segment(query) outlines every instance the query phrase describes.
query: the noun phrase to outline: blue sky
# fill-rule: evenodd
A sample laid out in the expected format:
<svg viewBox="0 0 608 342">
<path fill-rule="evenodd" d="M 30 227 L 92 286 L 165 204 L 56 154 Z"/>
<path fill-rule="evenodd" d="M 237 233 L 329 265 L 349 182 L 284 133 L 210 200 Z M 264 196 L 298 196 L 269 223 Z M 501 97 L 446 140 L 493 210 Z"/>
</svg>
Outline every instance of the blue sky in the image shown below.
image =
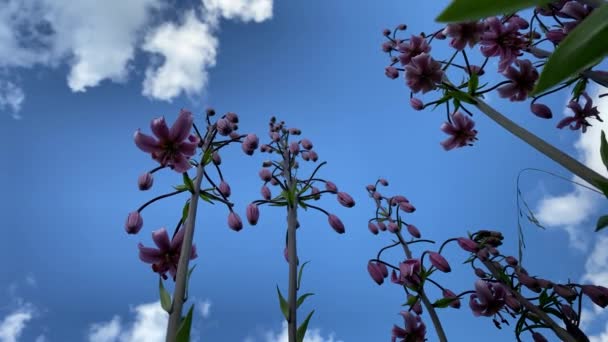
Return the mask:
<svg viewBox="0 0 608 342">
<path fill-rule="evenodd" d="M 409 107 L 409 92 L 401 78 L 392 81 L 383 76 L 388 57 L 380 51 L 382 29 L 406 23 L 414 34 L 438 29 L 433 19 L 448 1 L 424 2 L 384 1 L 379 5 L 348 1 L 274 2 L 270 0 L 157 0 L 113 1 L 4 0 L 0 12 L 0 139 L 5 162 L 0 178 L 3 237 L 0 241 L 0 258 L 5 260 L 0 279 L 0 341 L 122 341 L 161 341 L 166 319 L 158 303 L 156 275 L 137 258 L 137 243 L 151 244 L 150 232 L 164 226 L 172 229 L 186 197 L 161 201 L 143 211 L 145 226 L 136 237 L 125 234 L 123 226 L 127 213 L 180 182 L 180 176 L 168 171 L 156 174 L 154 187 L 148 192 L 137 191 L 137 176 L 157 165 L 133 144 L 133 132 L 138 128 L 149 133 L 149 121 L 162 114 L 172 123 L 181 107 L 192 110 L 198 123 L 209 105 L 221 113 L 232 111 L 240 114 L 242 132 L 256 132 L 265 142 L 268 119 L 274 115 L 312 140 L 321 160 L 329 161 L 320 174 L 351 194 L 357 202 L 355 209 L 342 208 L 334 198 L 323 198 L 322 206 L 342 218 L 347 234 L 337 235 L 328 225 L 325 215 L 315 212 L 300 212 L 299 259 L 309 260 L 301 290 L 316 293 L 301 308 L 302 315 L 315 308 L 306 342 L 379 341 L 390 339 L 392 324 L 403 324 L 398 314 L 405 299 L 402 289 L 390 283 L 378 287 L 367 274 L 367 261 L 392 239 L 385 233 L 374 237 L 366 227 L 375 205 L 366 195 L 364 186 L 383 176 L 391 182 L 386 194 L 405 194 L 418 210 L 407 218 L 421 229 L 423 237 L 440 241 L 480 229 L 500 229 L 506 236 L 503 253 L 517 255 L 515 178 L 522 168 L 535 167 L 571 177 L 562 169 L 479 114 L 475 115 L 480 140 L 472 147 L 445 152 L 438 143 L 447 137 L 438 129 L 446 118 L 442 110 L 415 112 Z M 227 210 L 218 206 L 201 205 L 195 235 L 199 255 L 190 287 L 191 299 L 197 306 L 193 333 L 198 341 L 287 342 L 276 296 L 275 284 L 287 291 L 287 265 L 283 258 L 285 213 L 279 208 L 262 207 L 260 223 L 236 233 L 226 227 Z M 560 281 L 608 284 L 607 233 L 592 234 L 596 218 L 608 209 L 602 197 L 544 174 L 529 173 L 522 177 L 522 192 L 547 230 L 542 231 L 524 222 L 528 248 L 525 253 L 526 268 L 533 274 Z M 554 128 L 563 114 L 568 92 L 560 92 L 546 99 L 556 117 L 544 121 L 529 113 L 527 104 L 512 104 L 491 93 L 487 101 L 520 124 L 605 175 L 599 156 L 599 132 L 606 124 L 596 124 L 586 134 Z M 258 170 L 265 156 L 246 157 L 237 145 L 223 155 L 224 175 L 232 188 L 233 200 L 242 217 L 247 203 L 259 198 Z M 439 311 L 451 341 L 492 338 L 496 341 L 514 341 L 511 328 L 496 329 L 490 319 L 473 318 L 465 298 L 463 308 Z M 458 293 L 473 287 L 471 270 L 457 266 L 466 255 L 453 247 L 446 251 L 454 271 L 435 279 Z M 586 330 L 597 341 L 608 341 L 608 317 L 586 300 L 583 315 Z M 433 56 L 446 58 L 451 50 L 442 42 L 433 46 Z M 484 80 L 494 83 L 500 79 L 491 68 Z M 428 319 L 429 341 L 437 340 Z M 597 107 L 602 113 L 608 109 L 606 98 Z M 389 255 L 396 264 L 403 256 L 395 252 Z"/>
</svg>

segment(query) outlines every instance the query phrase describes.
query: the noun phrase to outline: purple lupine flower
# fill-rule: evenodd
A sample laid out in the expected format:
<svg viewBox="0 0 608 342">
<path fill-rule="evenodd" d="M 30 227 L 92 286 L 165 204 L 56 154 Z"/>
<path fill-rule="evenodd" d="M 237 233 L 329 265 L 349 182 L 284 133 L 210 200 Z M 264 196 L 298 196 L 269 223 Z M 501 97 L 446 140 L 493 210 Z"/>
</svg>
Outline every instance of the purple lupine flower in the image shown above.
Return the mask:
<svg viewBox="0 0 608 342">
<path fill-rule="evenodd" d="M 457 238 L 457 242 L 460 247 L 464 250 L 473 253 L 475 253 L 480 250 L 478 244 L 474 241 L 468 238 L 464 238 L 460 237 L 462 238 Z"/>
<path fill-rule="evenodd" d="M 398 58 L 402 65 L 406 65 L 410 63 L 413 58 L 421 54 L 430 52 L 431 47 L 428 43 L 424 37 L 417 35 L 412 35 L 409 41 L 400 43 L 397 47 L 397 49 L 400 53 Z"/>
<path fill-rule="evenodd" d="M 399 264 L 400 275 L 399 279 L 404 282 L 407 286 L 414 287 L 419 286 L 421 281 L 420 274 L 421 268 L 421 264 L 419 259 L 409 259 Z"/>
<path fill-rule="evenodd" d="M 259 175 L 262 180 L 266 182 L 270 181 L 272 178 L 272 174 L 270 170 L 266 168 L 264 168 L 260 170 Z"/>
<path fill-rule="evenodd" d="M 436 252 L 429 251 L 429 258 L 431 262 L 431 264 L 439 270 L 446 273 L 451 272 L 451 268 L 447 260 L 440 254 Z"/>
<path fill-rule="evenodd" d="M 505 72 L 503 73 L 505 77 L 511 80 L 511 83 L 502 86 L 497 89 L 500 97 L 504 98 L 508 98 L 512 101 L 523 101 L 527 98 L 529 93 L 533 90 L 535 83 L 539 76 L 539 73 L 529 60 L 521 60 L 515 60 L 515 64 L 519 67 L 519 71 L 512 66 L 509 66 Z"/>
<path fill-rule="evenodd" d="M 300 142 L 301 146 L 305 149 L 307 150 L 311 150 L 313 147 L 313 146 L 312 142 L 308 139 L 302 139 Z"/>
<path fill-rule="evenodd" d="M 552 112 L 549 107 L 543 104 L 535 103 L 531 104 L 531 109 L 532 113 L 541 118 L 546 119 L 551 119 L 552 117 Z"/>
<path fill-rule="evenodd" d="M 235 231 L 240 231 L 243 227 L 242 221 L 238 214 L 234 213 L 236 212 L 231 212 L 228 217 L 228 226 Z"/>
<path fill-rule="evenodd" d="M 561 129 L 569 125 L 570 129 L 577 130 L 582 128 L 582 132 L 585 133 L 587 128 L 592 125 L 586 120 L 591 117 L 595 117 L 598 121 L 603 122 L 603 121 L 599 116 L 599 111 L 597 110 L 597 106 L 593 106 L 591 99 L 585 91 L 582 95 L 586 100 L 585 106 L 583 107 L 576 101 L 572 101 L 566 106 L 574 112 L 574 115 L 563 119 L 558 123 L 557 128 Z"/>
<path fill-rule="evenodd" d="M 592 285 L 582 285 L 581 288 L 582 292 L 592 300 L 592 302 L 601 307 L 604 308 L 608 305 L 608 288 L 602 286 Z"/>
<path fill-rule="evenodd" d="M 196 153 L 197 143 L 191 142 L 187 139 L 192 128 L 193 122 L 193 116 L 191 112 L 182 109 L 175 122 L 170 129 L 166 125 L 164 116 L 151 121 L 151 129 L 156 138 L 145 134 L 141 133 L 139 129 L 135 132 L 134 137 L 135 144 L 143 151 L 151 154 L 152 158 L 158 162 L 163 166 L 169 166 L 177 172 L 182 173 L 188 170 L 191 166 L 187 160 Z"/>
<path fill-rule="evenodd" d="M 173 279 L 175 280 L 178 262 L 181 254 L 182 242 L 183 242 L 185 229 L 181 227 L 171 241 L 165 228 L 164 227 L 152 233 L 152 237 L 154 242 L 158 248 L 145 247 L 142 243 L 138 244 L 140 261 L 141 260 L 146 263 L 152 264 L 152 270 L 157 273 L 158 273 L 165 279 L 167 279 L 166 273 L 169 272 Z M 190 260 L 197 258 L 196 246 L 193 244 L 191 249 Z"/>
<path fill-rule="evenodd" d="M 472 143 L 476 140 L 477 130 L 474 130 L 475 122 L 467 116 L 459 112 L 456 112 L 451 115 L 452 123 L 446 122 L 441 126 L 441 130 L 445 133 L 450 135 L 450 137 L 441 143 L 441 144 L 446 151 L 453 150 L 451 149 L 467 146 L 472 146 Z"/>
<path fill-rule="evenodd" d="M 354 207 L 355 203 L 352 197 L 348 194 L 344 192 L 338 192 L 337 195 L 337 199 L 339 203 L 345 207 L 350 208 Z"/>
<path fill-rule="evenodd" d="M 258 148 L 259 140 L 259 138 L 254 134 L 248 134 L 244 139 L 242 145 L 242 149 L 246 155 L 253 155 L 254 151 Z"/>
<path fill-rule="evenodd" d="M 139 190 L 143 191 L 148 190 L 152 187 L 153 183 L 153 176 L 151 173 L 147 172 L 143 174 L 141 174 L 138 178 L 138 186 Z"/>
<path fill-rule="evenodd" d="M 337 193 L 338 191 L 337 187 L 334 183 L 330 181 L 326 181 L 325 184 L 325 186 L 326 190 L 332 193 Z"/>
<path fill-rule="evenodd" d="M 420 99 L 416 98 L 411 98 L 410 100 L 410 104 L 413 109 L 419 111 L 424 109 L 424 105 L 422 101 Z"/>
<path fill-rule="evenodd" d="M 475 283 L 475 293 L 471 294 L 469 305 L 473 313 L 476 317 L 481 316 L 491 317 L 503 308 L 505 301 L 504 299 L 506 292 L 503 286 L 499 283 L 492 283 L 481 280 L 477 280 Z"/>
<path fill-rule="evenodd" d="M 231 193 L 231 189 L 228 183 L 222 180 L 219 185 L 218 187 L 218 191 L 225 197 L 230 197 Z"/>
<path fill-rule="evenodd" d="M 377 235 L 379 233 L 379 229 L 378 228 L 373 222 L 369 222 L 368 224 L 368 228 L 372 234 Z"/>
<path fill-rule="evenodd" d="M 414 315 L 408 311 L 402 311 L 400 314 L 403 316 L 405 324 L 405 329 L 402 328 L 396 325 L 393 326 L 392 333 L 392 341 L 395 341 L 396 337 L 402 339 L 402 341 L 415 342 L 421 342 L 425 341 L 426 330 L 426 326 L 422 321 L 420 316 Z"/>
<path fill-rule="evenodd" d="M 378 263 L 377 263 L 370 261 L 367 266 L 368 272 L 374 281 L 379 285 L 381 285 L 384 281 L 385 276 L 384 276 L 382 271 L 380 267 L 379 268 Z"/>
<path fill-rule="evenodd" d="M 526 41 L 522 35 L 517 31 L 521 28 L 516 24 L 508 22 L 503 24 L 497 17 L 493 17 L 485 19 L 486 29 L 482 36 L 480 41 L 482 54 L 486 57 L 500 56 L 498 71 L 503 72 L 521 54 L 521 50 L 526 47 Z"/>
<path fill-rule="evenodd" d="M 251 203 L 247 206 L 246 211 L 246 215 L 248 222 L 252 225 L 256 225 L 259 219 L 259 210 L 258 206 L 254 203 Z"/>
<path fill-rule="evenodd" d="M 261 189 L 261 193 L 262 197 L 266 200 L 270 200 L 271 198 L 271 194 L 270 190 L 267 186 L 263 185 Z"/>
<path fill-rule="evenodd" d="M 485 26 L 484 23 L 477 21 L 468 21 L 470 22 L 454 23 L 448 24 L 443 32 L 447 36 L 452 38 L 449 45 L 458 50 L 463 50 L 467 44 L 472 48 L 476 44 L 479 42 L 484 31 Z"/>
<path fill-rule="evenodd" d="M 405 68 L 406 83 L 414 93 L 422 92 L 423 94 L 435 89 L 437 84 L 441 83 L 444 74 L 440 63 L 436 61 L 427 53 L 423 53 L 413 58 Z"/>
<path fill-rule="evenodd" d="M 448 289 L 444 289 L 442 293 L 443 297 L 446 298 L 458 298 L 455 293 Z M 451 302 L 450 302 L 449 306 L 456 309 L 460 308 L 461 304 L 460 299 L 456 299 Z"/>
<path fill-rule="evenodd" d="M 421 234 L 419 230 L 415 225 L 411 224 L 407 224 L 407 229 L 410 235 L 414 237 L 415 238 L 420 238 L 421 236 Z"/>
<path fill-rule="evenodd" d="M 329 214 L 328 217 L 328 221 L 330 225 L 337 233 L 342 234 L 345 232 L 345 228 L 343 224 L 339 218 L 335 215 L 333 214 Z"/>
<path fill-rule="evenodd" d="M 125 224 L 125 229 L 128 234 L 136 234 L 142 229 L 143 225 L 143 219 L 139 212 L 138 211 L 134 211 L 134 212 L 129 213 Z"/>
<path fill-rule="evenodd" d="M 399 70 L 396 68 L 392 66 L 389 66 L 385 68 L 385 74 L 388 78 L 393 79 L 395 79 L 399 77 Z"/>
</svg>

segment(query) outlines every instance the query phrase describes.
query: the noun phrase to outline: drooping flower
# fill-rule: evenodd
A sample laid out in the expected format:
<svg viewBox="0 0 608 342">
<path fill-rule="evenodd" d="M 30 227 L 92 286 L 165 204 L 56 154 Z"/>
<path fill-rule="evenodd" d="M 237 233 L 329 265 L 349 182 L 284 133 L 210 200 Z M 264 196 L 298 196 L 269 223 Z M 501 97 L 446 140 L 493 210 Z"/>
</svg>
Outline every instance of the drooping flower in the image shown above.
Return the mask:
<svg viewBox="0 0 608 342">
<path fill-rule="evenodd" d="M 129 213 L 125 225 L 125 229 L 128 234 L 136 234 L 140 231 L 143 226 L 143 219 L 139 212 L 138 211 L 134 211 L 134 212 Z"/>
<path fill-rule="evenodd" d="M 450 45 L 457 50 L 463 50 L 467 44 L 472 48 L 476 44 L 479 42 L 484 31 L 485 26 L 482 22 L 476 21 L 470 21 L 468 22 L 454 23 L 448 24 L 443 32 L 446 36 L 451 37 Z"/>
<path fill-rule="evenodd" d="M 272 178 L 272 174 L 270 170 L 266 168 L 264 168 L 260 170 L 259 175 L 262 180 L 266 182 L 270 181 Z"/>
<path fill-rule="evenodd" d="M 407 224 L 407 229 L 410 235 L 416 238 L 420 238 L 421 236 L 421 234 L 419 230 L 416 226 L 411 224 Z"/>
<path fill-rule="evenodd" d="M 345 232 L 345 228 L 342 222 L 337 216 L 333 214 L 329 214 L 328 217 L 328 221 L 330 225 L 337 233 L 342 234 Z"/>
<path fill-rule="evenodd" d="M 441 271 L 446 273 L 451 271 L 451 268 L 447 260 L 440 254 L 439 253 L 430 251 L 429 254 L 429 258 L 431 262 L 431 264 Z"/>
<path fill-rule="evenodd" d="M 339 203 L 345 207 L 349 208 L 354 207 L 355 203 L 352 197 L 348 194 L 344 192 L 338 192 L 337 195 L 337 199 Z"/>
<path fill-rule="evenodd" d="M 373 222 L 369 222 L 368 224 L 368 228 L 372 234 L 377 235 L 379 233 L 379 229 L 378 228 Z"/>
<path fill-rule="evenodd" d="M 222 180 L 219 185 L 218 187 L 218 191 L 225 197 L 230 197 L 231 193 L 231 189 L 228 183 Z"/>
<path fill-rule="evenodd" d="M 604 308 L 608 305 L 608 288 L 602 286 L 594 285 L 581 285 L 581 289 L 584 294 L 591 299 L 592 302 L 601 307 Z"/>
<path fill-rule="evenodd" d="M 259 210 L 258 206 L 254 203 L 250 203 L 247 207 L 246 211 L 246 215 L 248 222 L 252 225 L 256 225 L 259 219 Z"/>
<path fill-rule="evenodd" d="M 422 321 L 420 316 L 415 315 L 408 311 L 402 311 L 400 314 L 403 316 L 405 324 L 405 329 L 402 328 L 396 325 L 393 326 L 392 333 L 392 341 L 395 341 L 396 337 L 402 339 L 402 341 L 415 342 L 421 342 L 425 341 L 426 330 L 426 326 Z"/>
<path fill-rule="evenodd" d="M 313 146 L 312 142 L 308 139 L 302 139 L 300 142 L 301 146 L 305 149 L 307 150 L 311 150 L 313 147 Z"/>
<path fill-rule="evenodd" d="M 592 125 L 586 120 L 591 117 L 595 117 L 598 121 L 603 122 L 603 121 L 599 116 L 599 111 L 597 110 L 597 106 L 593 106 L 591 99 L 586 92 L 582 94 L 586 101 L 584 108 L 576 101 L 572 101 L 566 106 L 574 112 L 574 115 L 563 119 L 558 123 L 557 128 L 561 129 L 569 125 L 570 129 L 575 130 L 581 129 L 584 134 L 588 128 Z"/>
<path fill-rule="evenodd" d="M 411 59 L 410 63 L 405 68 L 405 76 L 407 84 L 414 93 L 422 92 L 423 94 L 435 89 L 437 84 L 441 83 L 444 73 L 439 62 L 435 61 L 428 53 L 423 53 Z"/>
<path fill-rule="evenodd" d="M 402 262 L 399 266 L 400 274 L 399 279 L 404 282 L 407 286 L 416 287 L 420 285 L 421 281 L 420 273 L 421 269 L 421 264 L 419 259 L 409 259 Z"/>
<path fill-rule="evenodd" d="M 403 42 L 398 45 L 397 49 L 400 53 L 398 58 L 402 65 L 406 65 L 410 63 L 413 58 L 421 54 L 430 52 L 431 47 L 428 43 L 424 37 L 417 35 L 412 35 L 409 41 Z"/>
<path fill-rule="evenodd" d="M 242 220 L 240 219 L 239 215 L 234 212 L 231 212 L 228 217 L 228 224 L 230 228 L 238 232 L 239 231 L 243 228 Z"/>
<path fill-rule="evenodd" d="M 544 119 L 548 119 L 552 118 L 552 112 L 549 107 L 543 104 L 535 103 L 534 102 L 531 106 L 531 111 L 537 116 Z"/>
<path fill-rule="evenodd" d="M 476 317 L 481 316 L 492 317 L 501 310 L 505 304 L 505 298 L 506 292 L 503 286 L 499 283 L 492 283 L 478 279 L 475 283 L 475 293 L 471 294 L 469 304 L 471 309 Z"/>
<path fill-rule="evenodd" d="M 328 181 L 327 181 L 326 180 L 325 185 L 326 190 L 332 193 L 337 193 L 338 191 L 338 189 L 334 182 Z"/>
<path fill-rule="evenodd" d="M 458 238 L 457 241 L 458 245 L 464 250 L 473 253 L 479 252 L 479 248 L 478 244 L 474 241 L 470 239 L 466 238 Z"/>
<path fill-rule="evenodd" d="M 138 178 L 138 188 L 143 191 L 148 190 L 152 187 L 153 183 L 153 176 L 151 173 L 147 172 L 143 174 L 141 174 Z"/>
<path fill-rule="evenodd" d="M 519 67 L 519 71 L 512 66 L 509 66 L 503 74 L 507 79 L 511 80 L 511 83 L 502 86 L 497 89 L 500 97 L 504 98 L 508 98 L 512 101 L 523 101 L 527 99 L 528 95 L 533 89 L 535 83 L 539 76 L 539 73 L 529 60 L 522 60 L 516 59 L 515 64 Z"/>
<path fill-rule="evenodd" d="M 244 139 L 242 145 L 242 149 L 246 155 L 253 155 L 254 151 L 258 148 L 259 140 L 259 138 L 254 134 L 248 134 Z"/>
<path fill-rule="evenodd" d="M 379 285 L 381 285 L 384 281 L 385 276 L 384 276 L 381 268 L 380 268 L 378 263 L 370 261 L 367 266 L 368 272 L 373 280 Z"/>
<path fill-rule="evenodd" d="M 413 109 L 419 111 L 423 109 L 424 109 L 424 105 L 422 101 L 420 99 L 416 98 L 411 98 L 410 100 L 410 104 Z"/>
<path fill-rule="evenodd" d="M 193 116 L 191 112 L 182 109 L 173 126 L 169 129 L 163 117 L 152 120 L 151 125 L 151 129 L 156 138 L 145 134 L 141 133 L 139 129 L 134 134 L 135 145 L 143 151 L 151 154 L 152 158 L 158 162 L 163 166 L 169 166 L 177 172 L 182 173 L 186 171 L 191 167 L 188 159 L 195 154 L 198 143 L 197 139 L 189 139 L 189 135 L 193 124 Z"/>
<path fill-rule="evenodd" d="M 476 140 L 477 130 L 473 129 L 475 125 L 475 122 L 467 116 L 459 112 L 456 112 L 451 115 L 452 123 L 446 122 L 441 126 L 441 131 L 452 136 L 440 143 L 446 151 L 448 151 L 455 148 L 467 146 L 472 146 L 472 143 Z"/>
<path fill-rule="evenodd" d="M 399 70 L 396 68 L 392 66 L 389 66 L 385 68 L 385 74 L 388 78 L 393 79 L 395 79 L 399 77 Z"/>
<path fill-rule="evenodd" d="M 166 228 L 162 228 L 152 233 L 152 237 L 154 242 L 158 248 L 145 247 L 142 243 L 138 243 L 139 253 L 139 258 L 144 262 L 152 264 L 152 270 L 157 273 L 158 273 L 165 279 L 167 279 L 166 273 L 169 272 L 174 280 L 176 276 L 178 263 L 181 254 L 182 242 L 183 242 L 185 229 L 182 226 L 170 242 Z M 197 258 L 196 246 L 193 244 L 191 249 L 190 260 Z"/>
<path fill-rule="evenodd" d="M 499 64 L 498 71 L 503 72 L 508 66 L 512 64 L 515 59 L 523 53 L 520 51 L 526 47 L 526 41 L 521 33 L 519 33 L 520 26 L 512 22 L 502 23 L 502 21 L 496 17 L 493 17 L 485 19 L 486 29 L 481 38 L 480 42 L 481 46 L 480 50 L 485 57 L 499 56 Z"/>
</svg>

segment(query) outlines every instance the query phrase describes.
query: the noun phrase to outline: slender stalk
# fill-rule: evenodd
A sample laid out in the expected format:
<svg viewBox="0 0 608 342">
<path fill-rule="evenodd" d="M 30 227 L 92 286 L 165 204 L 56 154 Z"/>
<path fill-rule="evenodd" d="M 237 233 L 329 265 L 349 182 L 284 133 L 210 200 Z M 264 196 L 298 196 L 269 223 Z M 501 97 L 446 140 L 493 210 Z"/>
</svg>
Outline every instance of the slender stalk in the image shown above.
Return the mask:
<svg viewBox="0 0 608 342">
<path fill-rule="evenodd" d="M 288 334 L 289 342 L 297 342 L 297 309 L 296 305 L 297 297 L 297 260 L 296 237 L 297 215 L 297 208 L 293 202 L 287 206 L 287 219 L 288 229 L 287 233 L 288 237 L 287 245 L 289 264 L 289 277 L 288 300 L 289 309 L 288 322 Z M 290 160 L 287 157 L 284 161 L 283 174 L 285 179 L 286 179 L 288 192 L 291 192 L 293 188 L 297 185 L 291 174 Z"/>
<path fill-rule="evenodd" d="M 446 342 L 448 341 L 444 330 L 435 309 L 423 289 L 422 287 L 418 292 L 422 302 L 430 316 L 438 336 L 440 342 Z M 412 255 L 400 231 L 396 233 L 403 248 L 407 258 L 411 260 Z"/>
<path fill-rule="evenodd" d="M 181 322 L 181 318 L 182 310 L 185 298 L 185 290 L 189 268 L 188 267 L 191 253 L 193 236 L 199 196 L 204 170 L 204 153 L 197 167 L 197 174 L 194 183 L 194 192 L 191 197 L 187 219 L 182 229 L 185 229 L 180 258 L 179 258 L 176 277 L 176 283 L 174 291 L 172 306 L 167 329 L 166 342 L 176 342 L 177 331 Z M 203 151 L 207 151 L 211 142 L 209 137 L 203 147 Z"/>
<path fill-rule="evenodd" d="M 561 327 L 548 315 L 544 311 L 540 309 L 525 298 L 518 292 L 513 290 L 509 284 L 500 283 L 504 284 L 508 289 L 523 306 L 531 312 L 538 316 L 545 324 L 551 328 L 560 339 L 561 341 L 566 342 L 577 342 L 577 340 L 573 337 L 566 330 Z M 496 279 L 500 279 L 500 274 L 494 266 L 491 261 L 485 260 L 487 261 L 483 261 L 484 264 Z"/>
</svg>

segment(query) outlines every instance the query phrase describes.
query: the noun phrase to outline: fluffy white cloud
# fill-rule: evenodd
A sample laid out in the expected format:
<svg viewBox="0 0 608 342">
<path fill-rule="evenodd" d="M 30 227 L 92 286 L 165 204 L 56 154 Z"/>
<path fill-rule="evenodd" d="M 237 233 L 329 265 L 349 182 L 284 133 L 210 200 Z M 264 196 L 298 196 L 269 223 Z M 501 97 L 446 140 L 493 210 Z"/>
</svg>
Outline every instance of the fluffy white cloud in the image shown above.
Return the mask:
<svg viewBox="0 0 608 342">
<path fill-rule="evenodd" d="M 13 312 L 4 318 L 0 323 L 0 342 L 16 342 L 20 336 L 25 327 L 27 322 L 33 318 L 34 312 L 32 307 L 27 305 Z"/>
<path fill-rule="evenodd" d="M 186 15 L 183 23 L 179 27 L 171 23 L 166 23 L 160 26 L 147 36 L 141 49 L 151 53 L 161 55 L 165 61 L 158 67 L 148 67 L 143 85 L 143 94 L 150 97 L 169 101 L 183 92 L 189 95 L 200 92 L 207 82 L 207 68 L 215 66 L 218 43 L 218 39 L 212 34 L 210 25 L 198 19 L 194 11 L 190 11 Z"/>
<path fill-rule="evenodd" d="M 261 22 L 271 18 L 272 16 L 273 4 L 273 0 L 202 0 L 203 3 L 210 15 L 219 15 L 225 18 L 230 19 L 237 18 L 246 22 L 252 20 L 256 22 Z"/>
<path fill-rule="evenodd" d="M 304 338 L 303 342 L 344 342 L 341 340 L 336 340 L 331 333 L 326 339 L 321 335 L 319 329 L 308 329 Z M 288 342 L 288 328 L 287 323 L 283 320 L 282 328 L 280 332 L 276 334 L 271 331 L 266 333 L 264 338 L 264 342 Z M 255 342 L 256 340 L 250 336 L 245 339 L 246 342 Z"/>
<path fill-rule="evenodd" d="M 140 305 L 131 310 L 135 313 L 134 323 L 124 328 L 121 323 L 120 317 L 116 316 L 109 322 L 93 324 L 89 329 L 88 340 L 90 342 L 161 342 L 165 340 L 166 330 L 168 315 L 162 308 L 159 301 L 152 303 Z"/>
<path fill-rule="evenodd" d="M 575 186 L 571 192 L 556 196 L 548 196 L 542 199 L 538 205 L 537 217 L 543 225 L 563 228 L 569 235 L 572 246 L 585 251 L 586 243 L 584 236 L 589 231 L 583 231 L 581 225 L 589 220 L 593 215 L 603 197 L 579 186 Z M 608 131 L 608 120 L 600 122 L 594 120 L 593 125 L 575 142 L 575 147 L 580 157 L 581 162 L 595 171 L 608 177 L 608 172 L 602 162 L 599 152 L 601 130 Z M 600 113 L 608 113 L 608 97 L 600 98 L 596 95 L 607 90 L 601 87 L 592 98 Z M 574 181 L 585 184 L 587 183 L 577 177 L 573 177 Z M 593 223 L 584 227 L 584 229 L 593 230 Z"/>
</svg>

